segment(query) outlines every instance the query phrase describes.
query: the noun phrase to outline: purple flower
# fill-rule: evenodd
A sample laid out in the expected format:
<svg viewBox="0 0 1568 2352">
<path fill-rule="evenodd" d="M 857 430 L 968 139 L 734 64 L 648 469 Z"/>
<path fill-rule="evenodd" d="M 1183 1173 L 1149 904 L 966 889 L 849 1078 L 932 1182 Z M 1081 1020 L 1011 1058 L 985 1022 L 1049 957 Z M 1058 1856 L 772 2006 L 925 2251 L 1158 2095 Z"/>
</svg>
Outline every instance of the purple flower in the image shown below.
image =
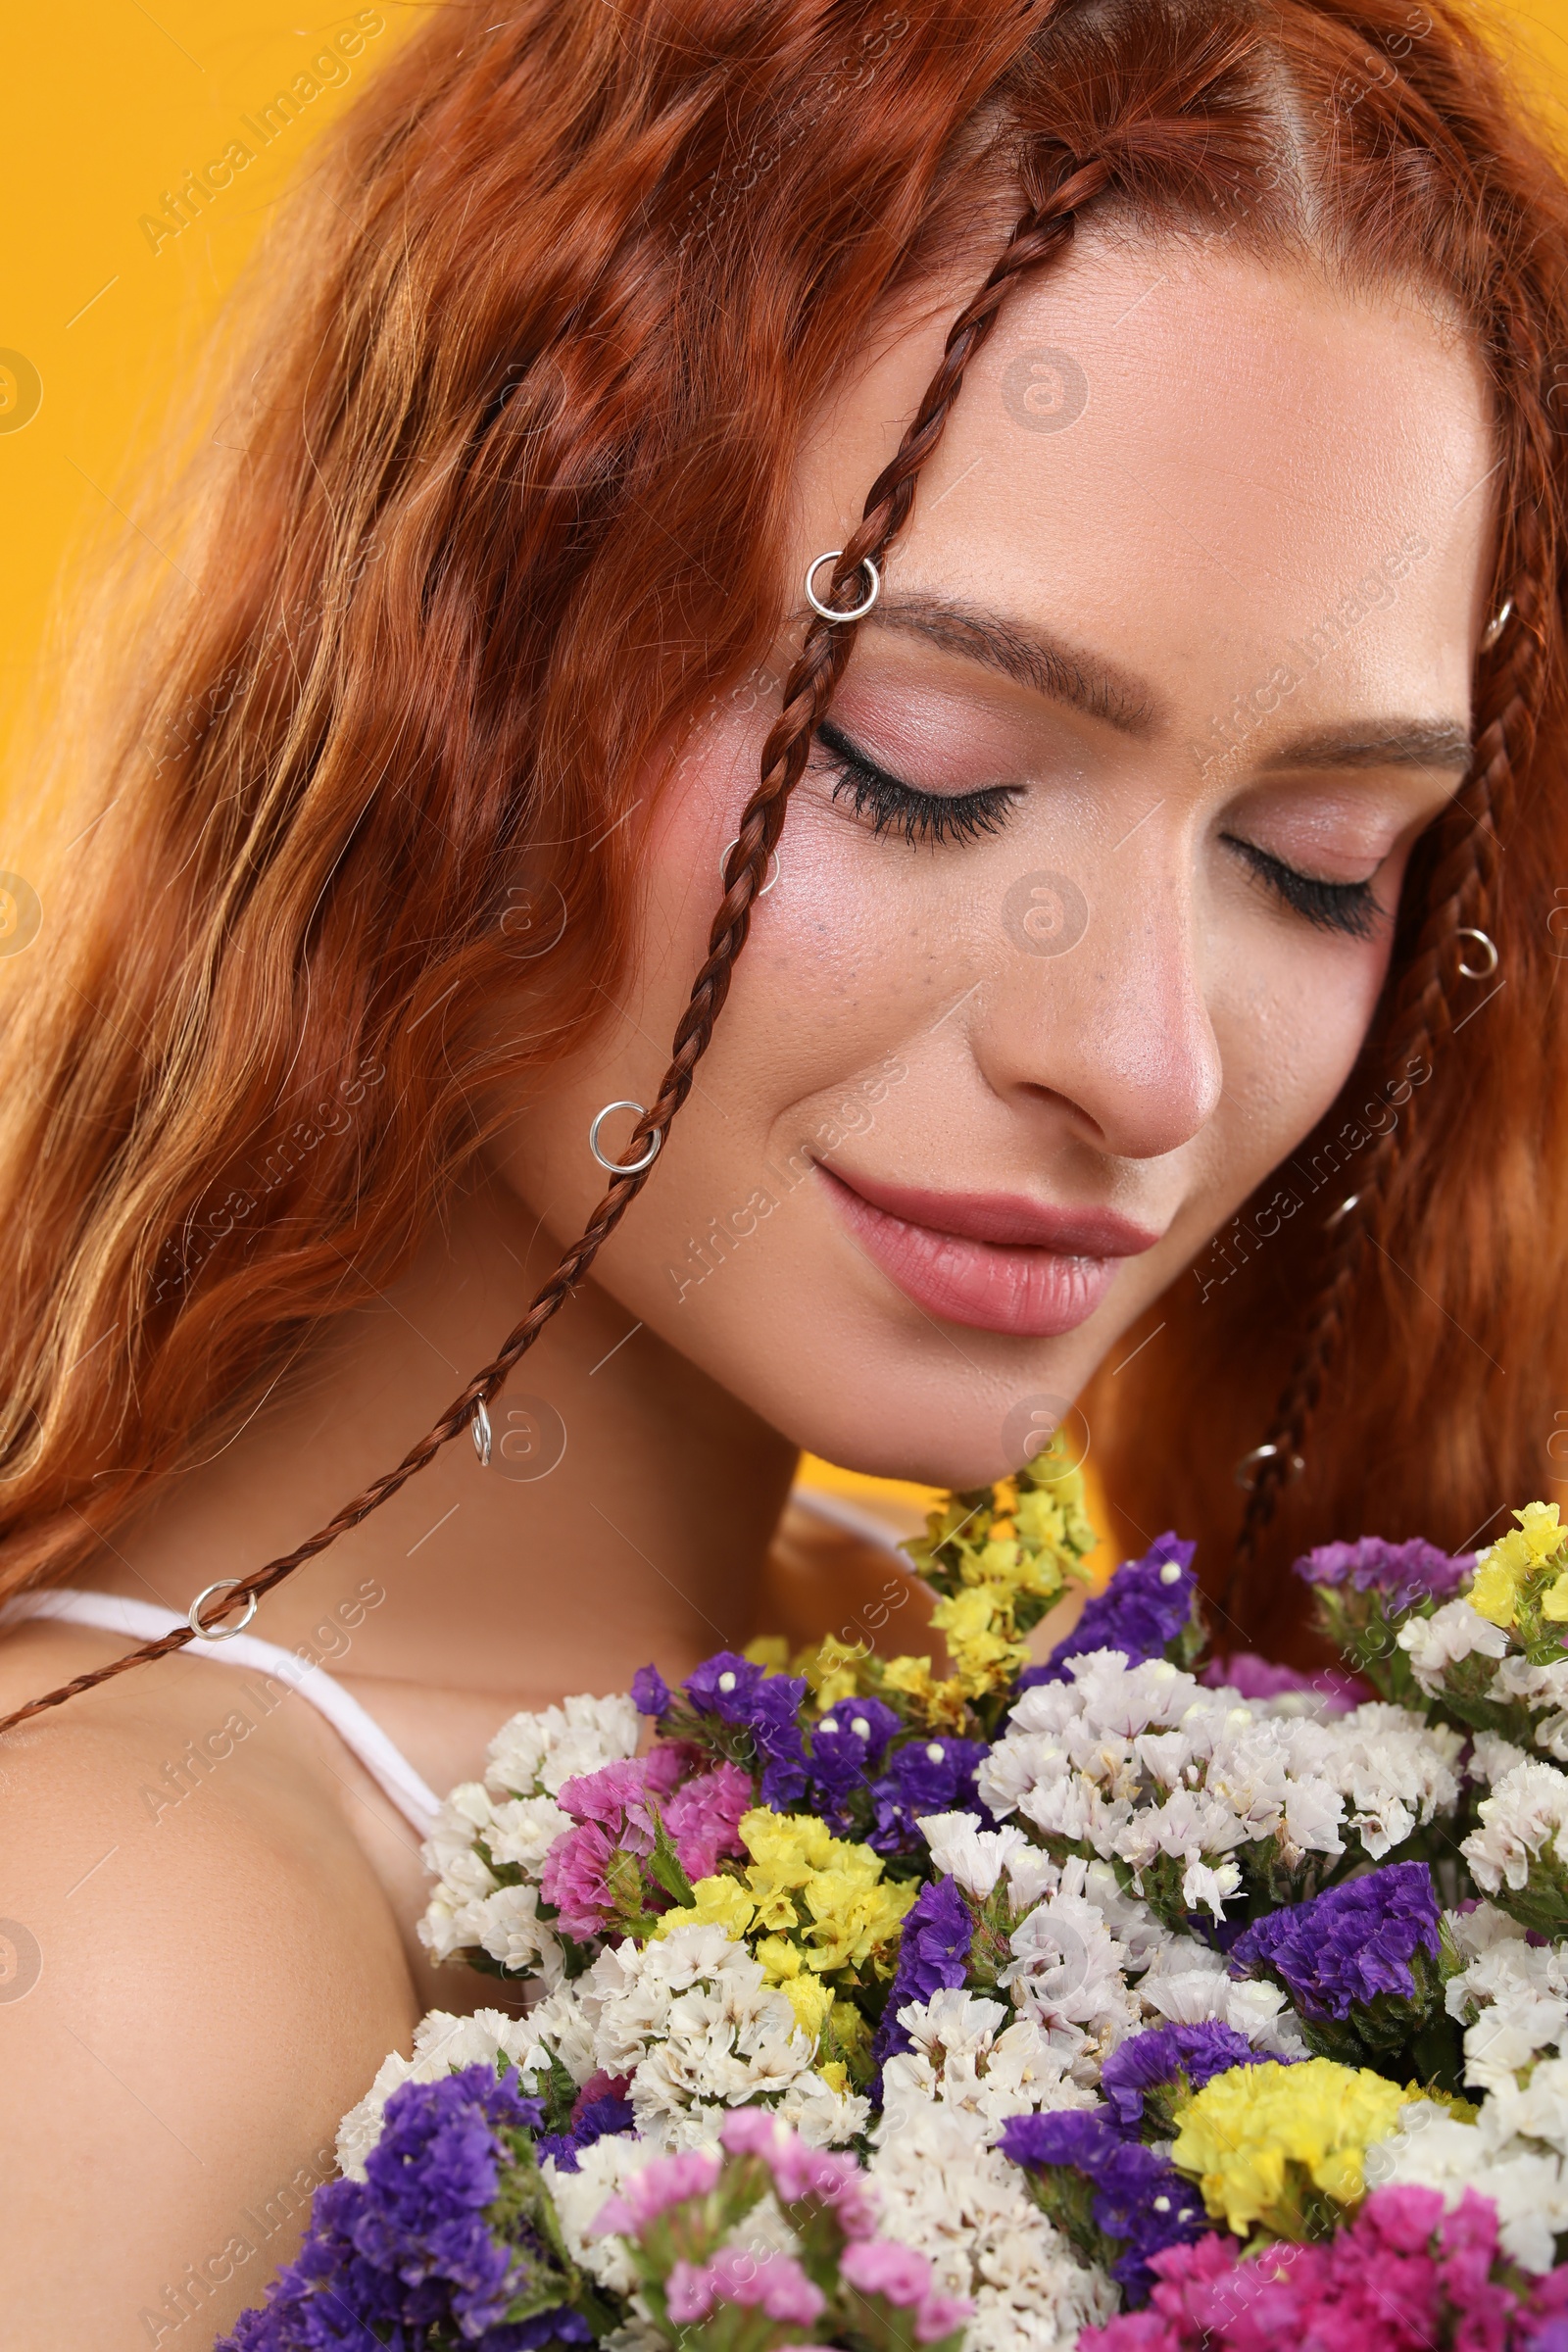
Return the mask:
<svg viewBox="0 0 1568 2352">
<path fill-rule="evenodd" d="M 1111 2273 L 1133 2303 L 1144 2301 L 1152 2283 L 1150 2259 L 1171 2246 L 1190 2243 L 1210 2229 L 1197 2190 L 1167 2160 L 1139 2142 L 1125 2138 L 1102 2111 L 1032 2113 L 1008 2121 L 999 2146 L 1006 2158 L 1037 2174 L 1058 2169 L 1081 2175 L 1094 2188 L 1089 2209 L 1094 2229 L 1122 2247 L 1111 2264 Z"/>
<path fill-rule="evenodd" d="M 632 1678 L 631 1694 L 634 1704 L 641 1713 L 661 1721 L 668 1713 L 673 1703 L 672 1693 L 656 1667 L 650 1664 L 637 1670 Z"/>
<path fill-rule="evenodd" d="M 804 1677 L 770 1673 L 736 1653 L 721 1651 L 701 1664 L 683 1686 L 694 1708 L 749 1735 L 748 1751 L 756 1756 L 761 1766 L 761 1803 L 777 1810 L 787 1810 L 807 1792 L 807 1770 L 799 1715 L 808 1688 Z"/>
<path fill-rule="evenodd" d="M 1428 1864 L 1416 1861 L 1392 1865 L 1329 1889 L 1309 1901 L 1267 1915 L 1249 1927 L 1230 1951 L 1232 1974 L 1266 1973 L 1278 1978 L 1306 2017 L 1346 2021 L 1355 2004 L 1370 2004 L 1383 1994 L 1409 2002 L 1420 1995 L 1413 1965 L 1418 1952 L 1436 1958 L 1440 1952 L 1439 1908 Z"/>
<path fill-rule="evenodd" d="M 634 2111 L 629 2101 L 615 2093 L 607 2093 L 591 2100 L 578 2099 L 567 2132 L 538 2135 L 536 2145 L 539 2158 L 552 2157 L 560 2172 L 574 2173 L 580 2169 L 580 2155 L 603 2137 L 624 2134 L 635 2130 Z"/>
<path fill-rule="evenodd" d="M 1024 1669 L 1018 1688 L 1067 1680 L 1066 1658 L 1098 1650 L 1120 1650 L 1132 1666 L 1162 1655 L 1191 1619 L 1198 1583 L 1190 1568 L 1197 1546 L 1168 1532 L 1156 1539 L 1147 1555 L 1118 1567 L 1102 1592 L 1089 1599 L 1071 1632 L 1058 1643 L 1048 1664 Z"/>
<path fill-rule="evenodd" d="M 1295 1691 L 1314 1691 L 1324 1702 L 1328 1712 L 1346 1713 L 1374 1696 L 1370 1685 L 1339 1669 L 1320 1669 L 1308 1674 L 1265 1659 L 1256 1653 L 1243 1651 L 1211 1658 L 1198 1678 L 1207 1689 L 1234 1688 L 1244 1698 L 1265 1700 Z"/>
<path fill-rule="evenodd" d="M 1358 1592 L 1377 1591 L 1389 1614 L 1405 1610 L 1428 1596 L 1442 1602 L 1453 1596 L 1474 1568 L 1475 1554 L 1448 1555 L 1419 1538 L 1396 1544 L 1375 1537 L 1363 1537 L 1352 1543 L 1336 1543 L 1317 1547 L 1294 1562 L 1294 1573 L 1309 1584 L 1327 1587 L 1348 1586 Z"/>
<path fill-rule="evenodd" d="M 973 1935 L 972 1917 L 954 1879 L 945 1875 L 923 1888 L 904 1920 L 896 1973 L 872 2046 L 879 2065 L 887 2057 L 911 2045 L 898 2014 L 903 2006 L 926 2001 L 937 1990 L 964 1985 Z"/>
<path fill-rule="evenodd" d="M 859 1791 L 880 1767 L 890 1741 L 903 1725 L 893 1709 L 875 1697 L 850 1698 L 826 1710 L 811 1728 L 810 1765 L 813 1806 L 837 1833 L 849 1829 L 848 1800 Z"/>
<path fill-rule="evenodd" d="M 314 2200 L 310 2230 L 300 2253 L 272 2284 L 265 2308 L 245 2314 L 219 2352 L 316 2352 L 375 2342 L 462 2341 L 481 2352 L 520 2352 L 552 2341 L 587 2342 L 591 2334 L 581 2316 L 560 2303 L 520 2326 L 504 2322 L 505 2311 L 520 2296 L 568 2283 L 524 2223 L 509 2221 L 509 2238 L 498 2237 L 488 2215 L 513 2158 L 502 2133 L 533 2128 L 540 2118 L 539 2102 L 520 2098 L 512 2082 L 476 2065 L 431 2084 L 405 2083 L 388 2099 L 382 2136 L 368 2159 L 366 2181 L 339 2180 L 322 2187 Z"/>
<path fill-rule="evenodd" d="M 922 1815 L 959 1810 L 981 1814 L 975 1777 L 989 1750 L 983 1742 L 945 1736 L 908 1740 L 895 1749 L 886 1772 L 872 1785 L 873 1823 L 868 1841 L 878 1853 L 889 1854 L 906 1850 L 923 1854 L 925 1843 L 916 1824 Z"/>
<path fill-rule="evenodd" d="M 1144 2118 L 1146 2092 L 1183 2082 L 1192 2090 L 1199 2090 L 1216 2076 L 1236 2066 L 1261 2063 L 1261 2058 L 1242 2034 L 1221 2022 L 1209 2021 L 1194 2024 L 1170 2024 L 1143 2032 L 1122 2042 L 1103 2063 L 1101 2087 L 1118 2129 L 1135 2134 Z"/>
</svg>

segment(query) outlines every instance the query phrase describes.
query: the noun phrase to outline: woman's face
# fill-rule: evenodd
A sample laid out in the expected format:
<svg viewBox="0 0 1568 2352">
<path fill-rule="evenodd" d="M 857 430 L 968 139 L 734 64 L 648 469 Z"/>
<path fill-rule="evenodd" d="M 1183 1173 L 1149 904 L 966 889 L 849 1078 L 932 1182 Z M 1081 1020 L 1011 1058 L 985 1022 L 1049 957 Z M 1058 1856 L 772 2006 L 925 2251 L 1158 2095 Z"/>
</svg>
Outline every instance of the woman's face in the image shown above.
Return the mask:
<svg viewBox="0 0 1568 2352">
<path fill-rule="evenodd" d="M 1199 1260 L 1210 1236 L 1317 1123 L 1351 1070 L 1380 992 L 1407 852 L 1462 777 L 1492 540 L 1486 394 L 1469 351 L 1415 304 L 1347 297 L 1234 255 L 1081 242 L 1066 264 L 1013 294 L 962 388 L 786 821 L 777 865 L 688 1103 L 595 1277 L 626 1309 L 800 1445 L 865 1471 L 971 1486 L 1019 1464 L 1139 1315 Z M 640 952 L 612 1025 L 519 1116 L 501 1160 L 522 1200 L 563 1242 L 579 1230 L 604 1185 L 586 1141 L 593 1114 L 617 1097 L 652 1102 L 720 892 L 720 863 L 754 781 L 799 625 L 766 675 L 702 715 L 648 826 Z M 799 477 L 798 527 L 779 559 L 797 608 L 808 561 L 844 543 L 931 375 L 967 284 L 953 285 L 951 310 L 887 348 L 820 421 Z M 1396 1116 L 1420 1072 L 1372 1072 L 1368 1096 Z M 607 1119 L 603 1147 L 623 1151 L 633 1114 Z M 1354 1185 L 1350 1178 L 1308 1202 L 1317 1216 Z"/>
</svg>

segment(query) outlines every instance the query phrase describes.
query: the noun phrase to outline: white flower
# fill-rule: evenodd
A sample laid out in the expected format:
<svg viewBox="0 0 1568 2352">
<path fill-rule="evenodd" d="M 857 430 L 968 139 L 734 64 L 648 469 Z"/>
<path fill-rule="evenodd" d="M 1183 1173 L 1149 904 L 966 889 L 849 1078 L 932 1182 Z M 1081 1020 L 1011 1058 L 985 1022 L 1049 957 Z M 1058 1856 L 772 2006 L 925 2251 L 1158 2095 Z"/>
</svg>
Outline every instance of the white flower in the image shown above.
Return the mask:
<svg viewBox="0 0 1568 2352">
<path fill-rule="evenodd" d="M 541 2167 L 559 2218 L 568 2254 L 599 2284 L 621 2298 L 631 2295 L 639 2281 L 623 2238 L 615 2234 L 591 2235 L 593 2225 L 607 2201 L 661 2151 L 628 2134 L 611 2134 L 579 2152 L 576 2172 L 562 2172 L 548 2156 Z"/>
<path fill-rule="evenodd" d="M 637 1753 L 643 1722 L 629 1695 L 599 1697 L 580 1693 L 540 1712 L 520 1712 L 507 1721 L 490 1743 L 486 1784 L 499 1793 L 518 1796 L 557 1795 L 564 1782 Z"/>
<path fill-rule="evenodd" d="M 1340 1790 L 1349 1805 L 1348 1825 L 1357 1831 L 1363 1850 L 1375 1861 L 1409 1837 L 1416 1827 L 1455 1808 L 1460 1793 L 1456 1766 L 1465 1736 L 1442 1724 L 1429 1724 L 1415 1712 L 1376 1700 L 1362 1705 L 1331 1727 L 1296 1726 L 1325 1738 L 1320 1773 Z"/>
<path fill-rule="evenodd" d="M 1531 1760 L 1527 1751 L 1494 1732 L 1483 1732 L 1476 1735 L 1466 1768 L 1471 1779 L 1494 1786 L 1517 1766 Z"/>
<path fill-rule="evenodd" d="M 416 2028 L 412 2058 L 393 2052 L 383 2061 L 368 2091 L 343 2118 L 337 2136 L 337 2161 L 345 2178 L 364 2180 L 366 2159 L 381 2136 L 385 2105 L 392 2092 L 408 2082 L 431 2082 L 478 2062 L 493 2067 L 498 2054 L 506 2054 L 522 2071 L 536 2047 L 527 2024 L 496 2010 L 482 2009 L 466 2018 L 439 2011 L 428 2012 Z"/>
<path fill-rule="evenodd" d="M 1188 1910 L 1195 1913 L 1205 1906 L 1211 1910 L 1216 1920 L 1223 1920 L 1225 1901 L 1241 1890 L 1242 1880 L 1240 1868 L 1232 1859 L 1211 1868 L 1200 1862 L 1190 1864 L 1184 1874 L 1182 1885 L 1182 1899 Z"/>
<path fill-rule="evenodd" d="M 1028 2194 L 1024 2174 L 985 2143 L 985 2123 L 958 2107 L 933 2102 L 914 2106 L 890 2129 L 874 2128 L 876 2146 L 868 2168 L 880 2207 L 880 2231 L 927 2254 L 938 2291 L 971 2298 L 976 2310 L 964 2332 L 967 2352 L 1070 2352 L 1084 2327 L 1110 2319 L 1120 2298 L 1104 2273 L 1082 2265 Z"/>
<path fill-rule="evenodd" d="M 964 1890 L 982 1901 L 994 1890 L 1004 1869 L 1027 1842 L 1023 1832 L 1012 1825 L 996 1831 L 982 1831 L 973 1815 L 961 1811 L 920 1817 L 917 1824 L 929 1846 L 936 1872 L 952 1876 Z"/>
<path fill-rule="evenodd" d="M 905 2004 L 898 2020 L 911 2037 L 911 2047 L 887 2059 L 883 2074 L 883 2115 L 890 2132 L 912 2108 L 935 2100 L 963 2111 L 979 2123 L 987 2145 L 997 2139 L 1009 2117 L 1043 2108 L 1093 2106 L 1094 2092 L 1070 2079 L 1068 2054 L 1030 2019 L 1014 2017 L 1005 2004 L 959 1989 L 936 1991 L 927 2002 Z"/>
<path fill-rule="evenodd" d="M 1409 1654 L 1417 1683 L 1429 1696 L 1440 1691 L 1446 1667 L 1475 1653 L 1500 1660 L 1509 1648 L 1507 1631 L 1481 1616 L 1466 1599 L 1453 1599 L 1443 1605 L 1428 1619 L 1417 1615 L 1406 1620 L 1396 1636 L 1398 1645 Z"/>
<path fill-rule="evenodd" d="M 1013 2001 L 1027 2018 L 1045 2030 L 1052 2043 L 1075 2058 L 1083 2051 L 1102 2056 L 1136 2026 L 1137 2006 L 1122 1974 L 1123 1948 L 1110 1937 L 1101 1914 L 1080 1892 L 1087 1873 L 1082 1859 L 1074 1858 L 1064 1866 L 1060 1886 L 1014 1928 L 1008 1939 L 1014 1958 L 999 1973 L 998 1985 L 1011 1989 Z"/>
<path fill-rule="evenodd" d="M 1527 2270 L 1543 2274 L 1554 2267 L 1554 2237 L 1568 2228 L 1568 2188 L 1560 2146 L 1562 2096 L 1555 2085 L 1546 2087 L 1533 2109 L 1495 2095 L 1484 2101 L 1478 2124 L 1463 2124 L 1431 2102 L 1414 2102 L 1401 2111 L 1401 2130 L 1366 2151 L 1365 2173 L 1368 2188 L 1391 2184 L 1414 2184 L 1438 2189 L 1451 2209 L 1469 2189 L 1480 2185 L 1497 2209 L 1500 2242 L 1504 2253 Z M 1530 2125 L 1546 2127 L 1525 2135 Z M 1550 2140 L 1548 2149 L 1532 2143 Z"/>
<path fill-rule="evenodd" d="M 493 1807 L 489 1826 L 485 1833 L 485 1842 L 494 1863 L 518 1865 L 536 1879 L 554 1842 L 572 1826 L 570 1819 L 551 1796 L 527 1796 L 504 1800 Z"/>
<path fill-rule="evenodd" d="M 1460 1849 L 1469 1862 L 1476 1880 L 1488 1892 L 1496 1893 L 1504 1884 L 1515 1892 L 1527 1886 L 1531 1863 L 1549 1843 L 1555 1852 L 1561 1832 L 1568 1823 L 1568 1777 L 1550 1765 L 1527 1761 L 1508 1772 L 1477 1807 L 1482 1827 L 1461 1841 Z"/>
</svg>

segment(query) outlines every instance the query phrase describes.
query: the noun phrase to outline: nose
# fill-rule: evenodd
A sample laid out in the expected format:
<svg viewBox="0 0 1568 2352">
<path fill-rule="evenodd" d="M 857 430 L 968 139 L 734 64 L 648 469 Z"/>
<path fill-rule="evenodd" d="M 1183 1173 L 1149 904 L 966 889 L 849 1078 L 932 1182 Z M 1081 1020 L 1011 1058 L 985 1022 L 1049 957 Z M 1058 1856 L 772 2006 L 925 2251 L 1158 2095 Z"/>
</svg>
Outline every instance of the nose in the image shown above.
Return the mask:
<svg viewBox="0 0 1568 2352">
<path fill-rule="evenodd" d="M 1203 989 L 1193 895 L 1169 843 L 1165 854 L 1122 865 L 1114 860 L 1082 881 L 1051 872 L 1020 877 L 1004 901 L 995 986 L 988 989 L 975 1042 L 989 1085 L 1004 1098 L 1032 1097 L 1064 1106 L 1084 1139 L 1112 1156 L 1156 1158 L 1192 1140 L 1213 1116 L 1222 1093 L 1221 1058 Z"/>
</svg>

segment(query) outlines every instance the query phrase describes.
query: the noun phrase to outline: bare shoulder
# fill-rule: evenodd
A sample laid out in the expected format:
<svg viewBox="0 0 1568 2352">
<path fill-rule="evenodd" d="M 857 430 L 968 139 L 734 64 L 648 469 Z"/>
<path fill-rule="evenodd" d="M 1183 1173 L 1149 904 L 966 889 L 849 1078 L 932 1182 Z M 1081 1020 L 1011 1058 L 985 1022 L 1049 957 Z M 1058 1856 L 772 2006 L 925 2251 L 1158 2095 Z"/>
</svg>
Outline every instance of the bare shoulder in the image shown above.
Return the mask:
<svg viewBox="0 0 1568 2352">
<path fill-rule="evenodd" d="M 7 2279 L 7 2341 L 20 2352 L 210 2346 L 293 2249 L 312 2188 L 330 2175 L 337 2119 L 363 2092 L 389 2047 L 406 2043 L 417 2011 L 393 1917 L 366 1855 L 286 1732 L 251 1727 L 234 1670 L 189 1659 L 120 1680 L 0 1739 L 0 2141 L 26 2159 L 12 2166 L 0 2213 L 0 2274 Z M 0 1642 L 0 1709 L 100 1663 L 118 1646 L 103 1637 L 38 1626 Z M 220 1768 L 180 1772 L 195 1742 Z"/>
</svg>

